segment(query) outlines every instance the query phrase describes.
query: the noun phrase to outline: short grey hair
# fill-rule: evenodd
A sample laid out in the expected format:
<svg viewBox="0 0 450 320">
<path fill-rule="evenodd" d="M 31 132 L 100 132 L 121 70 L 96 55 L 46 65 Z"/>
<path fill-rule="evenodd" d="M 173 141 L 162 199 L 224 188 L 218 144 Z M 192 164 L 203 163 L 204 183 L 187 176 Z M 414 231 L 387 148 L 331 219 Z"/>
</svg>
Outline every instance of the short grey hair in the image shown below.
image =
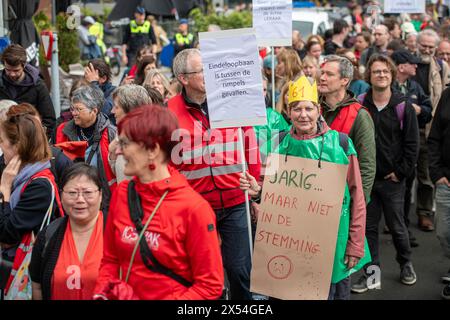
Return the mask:
<svg viewBox="0 0 450 320">
<path fill-rule="evenodd" d="M 144 105 L 152 104 L 152 101 L 147 91 L 143 86 L 132 84 L 127 85 L 119 86 L 112 92 L 112 97 L 115 101 L 117 97 L 117 102 L 126 114 L 132 110 L 137 107 Z"/>
<path fill-rule="evenodd" d="M 3 100 L 0 100 L 0 121 L 5 121 L 7 118 L 6 114 L 11 106 L 17 105 L 18 104 L 14 101 L 5 99 L 1 99 Z"/>
<path fill-rule="evenodd" d="M 195 55 L 201 56 L 200 51 L 200 50 L 195 48 L 191 48 L 189 49 L 185 49 L 178 53 L 174 59 L 173 62 L 173 72 L 176 79 L 179 75 L 190 71 L 187 65 L 189 58 Z"/>
<path fill-rule="evenodd" d="M 85 85 L 80 87 L 73 92 L 71 100 L 71 103 L 81 103 L 85 105 L 89 110 L 97 109 L 99 112 L 103 106 L 105 101 L 103 92 L 98 88 L 93 86 L 89 86 Z"/>
<path fill-rule="evenodd" d="M 417 40 L 417 42 L 420 42 L 420 39 L 424 36 L 429 36 L 434 38 L 435 40 L 435 44 L 438 45 L 440 38 L 436 31 L 435 31 L 431 29 L 425 29 L 418 33 Z"/>
<path fill-rule="evenodd" d="M 326 62 L 337 62 L 339 66 L 339 70 L 340 78 L 347 78 L 350 80 L 349 85 L 352 79 L 353 81 L 354 67 L 352 63 L 348 58 L 339 56 L 337 55 L 329 55 L 324 58 L 325 63 Z"/>
</svg>

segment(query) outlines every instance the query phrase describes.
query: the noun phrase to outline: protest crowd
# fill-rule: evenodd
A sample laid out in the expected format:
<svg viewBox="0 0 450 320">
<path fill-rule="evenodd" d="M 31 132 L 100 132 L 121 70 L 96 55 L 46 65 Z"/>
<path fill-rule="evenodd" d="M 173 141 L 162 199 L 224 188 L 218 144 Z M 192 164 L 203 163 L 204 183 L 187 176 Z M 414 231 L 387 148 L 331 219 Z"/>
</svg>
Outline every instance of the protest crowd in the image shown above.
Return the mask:
<svg viewBox="0 0 450 320">
<path fill-rule="evenodd" d="M 347 165 L 337 239 L 328 294 L 328 300 L 351 300 L 351 294 L 361 294 L 381 286 L 382 278 L 369 281 L 373 268 L 381 269 L 379 231 L 390 232 L 395 250 L 399 281 L 407 287 L 421 280 L 414 268 L 414 248 L 420 245 L 410 227 L 410 221 L 417 221 L 420 231 L 435 233 L 448 263 L 442 267 L 442 299 L 450 299 L 450 113 L 450 9 L 440 1 L 428 7 L 425 14 L 380 15 L 377 20 L 365 12 L 371 1 L 355 1 L 348 4 L 352 19 L 338 19 L 324 35 L 313 34 L 306 39 L 296 30 L 292 32 L 292 46 L 263 48 L 258 53 L 267 121 L 266 125 L 221 129 L 211 129 L 201 50 L 198 37 L 188 30 L 188 20 L 180 19 L 180 27 L 174 38 L 175 52 L 170 78 L 159 69 L 161 48 L 157 25 L 146 19 L 145 9 L 138 6 L 122 41 L 122 64 L 128 67 L 118 85 L 114 85 L 110 67 L 102 54 L 104 44 L 99 40 L 92 46 L 96 23 L 92 17 L 84 17 L 78 32 L 83 55 L 89 59 L 82 76 L 71 87 L 69 109 L 56 114 L 47 88 L 37 68 L 28 63 L 26 50 L 16 43 L 9 46 L 1 54 L 0 89 L 0 245 L 1 249 L 0 272 L 1 299 L 73 300 L 197 300 L 208 299 L 255 300 L 276 298 L 251 291 L 252 253 L 253 242 L 265 234 L 257 232 L 268 159 L 271 153 L 308 159 L 321 166 L 325 163 Z M 234 66 L 226 60 L 208 64 L 210 68 L 226 69 Z M 239 136 L 242 129 L 244 150 L 239 149 Z M 235 73 L 233 81 L 238 83 L 245 77 Z M 247 219 L 246 201 L 250 208 L 251 219 Z M 413 213 L 410 198 L 416 199 Z M 252 63 L 238 60 L 243 66 Z"/>
</svg>

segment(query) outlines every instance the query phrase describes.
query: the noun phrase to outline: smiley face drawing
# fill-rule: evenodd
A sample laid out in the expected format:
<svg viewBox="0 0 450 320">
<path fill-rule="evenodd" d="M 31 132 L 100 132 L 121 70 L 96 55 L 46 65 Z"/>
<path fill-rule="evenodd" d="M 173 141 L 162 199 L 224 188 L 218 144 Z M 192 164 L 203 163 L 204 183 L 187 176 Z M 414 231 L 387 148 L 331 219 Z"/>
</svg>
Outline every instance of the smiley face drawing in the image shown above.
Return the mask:
<svg viewBox="0 0 450 320">
<path fill-rule="evenodd" d="M 277 255 L 279 256 L 275 256 L 270 259 L 267 265 L 267 269 L 270 275 L 274 278 L 279 280 L 288 278 L 289 276 L 292 272 L 293 268 L 291 260 L 287 257 L 283 255 Z"/>
</svg>

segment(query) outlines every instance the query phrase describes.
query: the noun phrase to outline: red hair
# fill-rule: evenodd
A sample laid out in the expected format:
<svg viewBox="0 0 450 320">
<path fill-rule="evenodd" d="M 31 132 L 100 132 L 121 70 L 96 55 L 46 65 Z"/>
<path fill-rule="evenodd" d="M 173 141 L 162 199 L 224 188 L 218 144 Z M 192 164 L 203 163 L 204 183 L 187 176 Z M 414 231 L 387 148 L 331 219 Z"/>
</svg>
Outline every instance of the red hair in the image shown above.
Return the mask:
<svg viewBox="0 0 450 320">
<path fill-rule="evenodd" d="M 178 122 L 176 116 L 168 109 L 159 105 L 154 104 L 152 105 L 144 105 L 130 111 L 120 122 L 118 126 L 118 130 L 119 134 L 123 133 L 132 141 L 136 143 L 143 144 L 146 149 L 153 150 L 156 146 L 157 143 L 165 155 L 166 161 L 170 157 L 173 147 L 179 142 L 171 140 L 172 132 L 178 128 Z"/>
</svg>

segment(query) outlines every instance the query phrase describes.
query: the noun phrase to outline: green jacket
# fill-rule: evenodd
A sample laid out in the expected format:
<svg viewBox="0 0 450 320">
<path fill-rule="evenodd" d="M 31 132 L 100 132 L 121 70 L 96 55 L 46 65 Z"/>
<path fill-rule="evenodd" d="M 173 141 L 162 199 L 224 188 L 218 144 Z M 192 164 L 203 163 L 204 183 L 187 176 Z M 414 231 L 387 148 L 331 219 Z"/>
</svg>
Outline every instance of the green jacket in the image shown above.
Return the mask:
<svg viewBox="0 0 450 320">
<path fill-rule="evenodd" d="M 266 108 L 267 125 L 263 126 L 255 126 L 254 129 L 257 139 L 260 150 L 261 158 L 262 163 L 265 163 L 266 158 L 272 147 L 271 144 L 272 144 L 271 139 L 274 136 L 280 131 L 285 131 L 289 129 L 290 125 L 287 123 L 282 115 L 270 107 Z"/>
<path fill-rule="evenodd" d="M 358 114 L 350 131 L 349 136 L 354 143 L 360 167 L 362 182 L 366 203 L 369 203 L 370 196 L 376 173 L 376 154 L 375 133 L 374 124 L 369 112 L 365 109 L 361 109 Z M 358 101 L 353 96 L 354 95 L 348 91 L 343 101 L 334 107 L 329 106 L 321 96 L 321 103 L 323 116 L 328 125 L 330 126 L 338 114 L 341 108 L 349 105 Z"/>
<path fill-rule="evenodd" d="M 330 129 L 324 134 L 308 140 L 298 140 L 292 137 L 290 133 L 286 135 L 275 150 L 276 153 L 306 158 L 311 159 L 318 160 L 321 153 L 321 161 L 325 161 L 338 164 L 349 164 L 348 156 L 356 154 L 352 141 L 349 139 L 347 155 L 339 143 L 339 132 Z M 361 269 L 366 264 L 371 261 L 370 253 L 366 239 L 364 242 L 364 256 L 353 269 L 348 270 L 344 262 L 349 233 L 350 215 L 350 205 L 351 199 L 348 185 L 346 184 L 340 220 L 331 282 L 336 283 L 344 279 L 353 273 Z"/>
</svg>

